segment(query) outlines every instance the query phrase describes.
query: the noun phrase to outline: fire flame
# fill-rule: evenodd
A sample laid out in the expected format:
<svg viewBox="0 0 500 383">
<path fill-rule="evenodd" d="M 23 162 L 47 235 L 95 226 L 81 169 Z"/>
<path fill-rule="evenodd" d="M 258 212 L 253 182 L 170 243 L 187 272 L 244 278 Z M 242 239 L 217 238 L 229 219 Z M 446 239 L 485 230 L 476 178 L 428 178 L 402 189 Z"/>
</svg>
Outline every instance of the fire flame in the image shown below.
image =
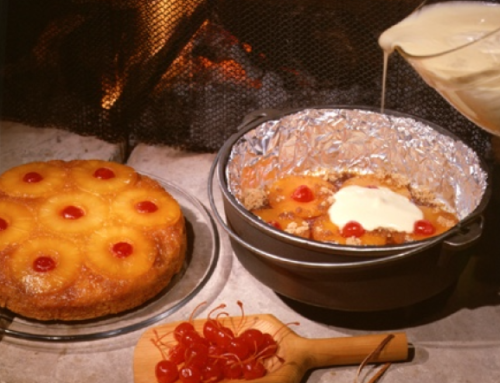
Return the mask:
<svg viewBox="0 0 500 383">
<path fill-rule="evenodd" d="M 218 62 L 214 62 L 204 57 L 198 57 L 197 62 L 201 70 L 210 72 L 214 72 L 215 78 L 222 78 L 237 84 L 241 84 L 258 89 L 262 87 L 261 81 L 257 79 L 252 79 L 248 77 L 246 71 L 242 65 L 234 60 L 229 59 Z"/>
</svg>

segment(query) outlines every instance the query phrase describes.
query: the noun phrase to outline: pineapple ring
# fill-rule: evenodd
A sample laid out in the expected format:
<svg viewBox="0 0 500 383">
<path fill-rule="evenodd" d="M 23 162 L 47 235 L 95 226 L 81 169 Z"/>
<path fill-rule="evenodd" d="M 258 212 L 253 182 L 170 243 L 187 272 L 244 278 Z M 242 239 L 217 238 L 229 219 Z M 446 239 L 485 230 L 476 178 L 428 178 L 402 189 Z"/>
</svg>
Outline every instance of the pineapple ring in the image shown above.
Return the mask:
<svg viewBox="0 0 500 383">
<path fill-rule="evenodd" d="M 434 236 L 439 235 L 448 230 L 459 222 L 455 215 L 437 207 L 419 206 L 422 211 L 424 215 L 423 219 L 427 220 L 433 225 L 435 229 Z M 420 240 L 428 238 L 430 236 L 422 234 L 412 233 L 411 236 L 414 240 Z"/>
<path fill-rule="evenodd" d="M 401 185 L 396 184 L 395 181 L 385 180 L 381 178 L 374 175 L 364 175 L 360 176 L 355 176 L 346 180 L 341 187 L 342 188 L 353 185 L 357 186 L 366 187 L 385 187 L 391 190 L 396 193 L 401 195 L 411 200 L 412 196 L 410 191 L 407 186 Z"/>
<path fill-rule="evenodd" d="M 75 244 L 68 241 L 53 237 L 42 238 L 40 237 L 24 243 L 23 246 L 19 246 L 11 255 L 8 263 L 14 277 L 24 288 L 28 294 L 40 294 L 58 291 L 68 286 L 77 278 L 82 262 L 82 255 Z M 42 259 L 48 259 L 52 260 L 55 267 L 53 269 L 45 271 L 37 271 L 35 268 L 36 261 Z"/>
<path fill-rule="evenodd" d="M 289 213 L 283 213 L 277 209 L 269 208 L 252 209 L 252 213 L 259 217 L 261 219 L 268 224 L 278 229 L 298 236 L 304 238 L 310 238 L 311 234 L 309 224 L 304 219 Z"/>
<path fill-rule="evenodd" d="M 29 238 L 34 227 L 34 214 L 25 206 L 16 202 L 8 200 L 0 200 L 0 221 L 4 222 L 5 228 L 0 228 L 0 251 L 1 251 L 10 245 L 15 245 Z"/>
<path fill-rule="evenodd" d="M 273 162 L 273 158 L 269 157 L 270 158 L 263 158 L 254 164 L 243 168 L 239 177 L 240 181 L 240 186 L 241 190 L 250 189 L 262 188 L 265 184 L 273 181 L 278 177 L 277 168 Z"/>
<path fill-rule="evenodd" d="M 38 212 L 40 221 L 43 227 L 56 233 L 79 234 L 95 230 L 107 219 L 109 213 L 107 204 L 103 200 L 96 196 L 85 192 L 71 192 L 54 196 L 45 201 L 40 207 Z M 68 218 L 64 213 L 65 209 L 73 207 L 80 211 L 83 215 L 75 219 Z"/>
<path fill-rule="evenodd" d="M 339 227 L 331 221 L 328 215 L 324 215 L 319 217 L 314 221 L 312 229 L 312 236 L 314 240 L 325 242 L 331 242 L 343 245 L 350 245 L 357 244 L 370 245 L 383 246 L 387 244 L 386 235 L 376 231 L 372 232 L 365 232 L 359 239 L 359 243 L 355 243 L 357 240 L 353 238 L 347 238 L 341 235 L 341 231 Z"/>
<path fill-rule="evenodd" d="M 156 257 L 157 251 L 155 243 L 149 239 L 137 229 L 123 226 L 113 226 L 99 230 L 92 235 L 88 243 L 87 252 L 87 259 L 89 267 L 95 271 L 108 277 L 114 279 L 133 279 L 139 277 L 151 269 Z M 120 256 L 120 252 L 116 247 L 127 248 L 128 253 Z"/>
<path fill-rule="evenodd" d="M 333 195 L 336 190 L 335 186 L 329 182 L 317 176 L 301 176 L 291 175 L 277 180 L 269 187 L 268 198 L 270 206 L 286 213 L 292 213 L 302 218 L 312 218 L 326 213 L 333 200 Z M 296 189 L 303 185 L 307 186 L 312 192 L 313 199 L 306 202 L 300 202 L 293 199 L 292 195 Z"/>
<path fill-rule="evenodd" d="M 64 186 L 66 177 L 66 172 L 64 168 L 51 163 L 41 162 L 33 162 L 9 169 L 0 176 L 0 191 L 3 191 L 7 195 L 15 197 L 34 198 L 43 196 L 52 192 L 60 190 Z M 27 182 L 25 178 L 31 178 L 31 182 Z"/>
<path fill-rule="evenodd" d="M 175 199 L 168 193 L 162 190 L 153 190 L 145 188 L 136 188 L 123 191 L 113 202 L 111 206 L 111 213 L 125 223 L 138 226 L 146 226 L 148 227 L 162 225 L 174 225 L 180 218 L 182 213 L 179 205 Z M 145 207 L 141 212 L 141 205 Z"/>
<path fill-rule="evenodd" d="M 117 192 L 124 189 L 129 186 L 134 185 L 138 179 L 138 175 L 133 168 L 119 163 L 100 160 L 94 160 L 82 161 L 76 160 L 71 163 L 70 171 L 70 175 L 79 188 L 88 192 L 95 193 L 110 193 Z"/>
</svg>

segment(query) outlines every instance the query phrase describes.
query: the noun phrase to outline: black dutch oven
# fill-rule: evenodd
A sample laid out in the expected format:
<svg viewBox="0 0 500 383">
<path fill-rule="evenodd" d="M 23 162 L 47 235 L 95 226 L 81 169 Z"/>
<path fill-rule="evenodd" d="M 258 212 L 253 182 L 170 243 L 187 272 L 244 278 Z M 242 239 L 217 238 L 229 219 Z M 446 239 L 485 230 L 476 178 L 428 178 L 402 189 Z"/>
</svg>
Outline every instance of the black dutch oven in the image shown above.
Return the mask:
<svg viewBox="0 0 500 383">
<path fill-rule="evenodd" d="M 477 207 L 455 227 L 442 235 L 425 240 L 400 245 L 363 247 L 339 245 L 303 239 L 273 228 L 254 216 L 240 204 L 229 189 L 226 170 L 233 145 L 246 133 L 267 121 L 279 119 L 296 111 L 263 110 L 249 114 L 244 120 L 238 131 L 220 149 L 210 171 L 208 189 L 210 204 L 216 218 L 230 238 L 234 253 L 245 268 L 262 283 L 283 296 L 302 303 L 334 310 L 362 312 L 388 310 L 405 307 L 425 301 L 452 287 L 467 265 L 475 244 L 482 234 L 483 220 L 482 214 L 490 199 L 491 189 L 489 181 Z M 213 186 L 217 181 L 222 197 L 225 219 L 218 211 L 214 198 Z M 441 127 L 424 122 L 439 132 L 459 140 Z M 403 114 L 385 110 L 386 114 L 410 117 Z M 484 172 L 489 173 L 487 165 L 479 159 Z M 333 108 L 356 108 L 337 106 Z"/>
</svg>

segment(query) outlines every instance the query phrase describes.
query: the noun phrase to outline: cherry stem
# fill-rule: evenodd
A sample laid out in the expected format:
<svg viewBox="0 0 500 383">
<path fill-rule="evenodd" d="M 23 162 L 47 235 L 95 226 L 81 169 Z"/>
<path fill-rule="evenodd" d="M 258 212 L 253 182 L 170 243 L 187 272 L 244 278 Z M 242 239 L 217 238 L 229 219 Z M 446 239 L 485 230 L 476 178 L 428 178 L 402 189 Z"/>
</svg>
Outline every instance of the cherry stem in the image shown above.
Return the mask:
<svg viewBox="0 0 500 383">
<path fill-rule="evenodd" d="M 276 352 L 278 348 L 277 344 L 275 345 L 269 345 L 263 349 L 256 355 L 255 354 L 255 359 L 265 359 L 268 357 L 266 356 L 262 356 L 264 353 L 264 355 L 270 350 L 274 350 L 272 351 Z M 271 356 L 275 356 L 281 359 L 275 354 Z"/>
<path fill-rule="evenodd" d="M 231 355 L 233 357 L 237 360 L 235 360 L 231 363 L 231 361 L 227 362 L 230 364 L 235 364 L 236 363 L 242 365 L 243 363 L 239 357 L 236 354 L 232 353 L 225 353 L 220 355 L 223 357 L 228 361 L 228 360 Z"/>
<path fill-rule="evenodd" d="M 278 328 L 272 337 L 273 337 L 275 340 L 278 335 L 280 331 L 282 331 L 292 325 L 300 325 L 300 322 L 291 322 L 284 324 L 279 328 Z"/>
<path fill-rule="evenodd" d="M 360 364 L 358 368 L 354 382 L 357 383 L 362 370 L 369 362 L 373 358 L 379 355 L 380 353 L 394 336 L 393 334 L 389 334 L 388 336 L 384 338 L 378 346 L 369 354 L 365 358 Z M 392 363 L 386 363 L 377 373 L 374 378 L 369 382 L 374 382 L 380 378 L 390 365 Z"/>
<path fill-rule="evenodd" d="M 229 313 L 226 312 L 222 312 L 218 314 L 217 313 L 216 320 L 218 324 L 220 322 L 219 319 L 222 315 L 223 316 L 229 317 Z"/>
<path fill-rule="evenodd" d="M 244 324 L 246 317 L 245 319 L 245 314 L 244 307 L 242 302 L 238 300 L 237 303 L 237 304 L 240 308 L 241 314 L 241 319 L 238 325 L 235 329 L 235 334 L 239 334 Z"/>
<path fill-rule="evenodd" d="M 166 355 L 162 347 L 160 347 L 160 345 L 158 341 L 159 337 L 158 338 L 158 334 L 155 329 L 154 331 L 156 338 L 156 339 L 154 338 L 150 339 L 153 344 L 159 351 L 161 355 L 164 360 L 166 359 Z"/>
<path fill-rule="evenodd" d="M 164 341 L 164 337 L 165 338 L 173 334 L 174 331 L 169 331 L 162 335 L 160 335 L 156 329 L 152 329 L 155 337 L 150 339 L 150 340 L 159 351 L 161 354 L 163 359 L 167 359 L 166 352 L 165 354 L 165 349 L 169 350 L 174 346 L 171 344 L 175 342 L 175 340 L 170 340 Z"/>
<path fill-rule="evenodd" d="M 202 306 L 207 304 L 207 302 L 205 301 L 203 301 L 194 308 L 188 320 L 189 322 L 193 322 L 193 321 L 195 314 Z"/>
<path fill-rule="evenodd" d="M 223 303 L 213 309 L 208 313 L 208 319 L 211 319 L 211 316 L 215 311 L 220 310 L 226 307 L 226 304 Z"/>
<path fill-rule="evenodd" d="M 160 344 L 164 344 L 165 343 L 161 342 L 163 339 L 172 334 L 173 334 L 174 331 L 170 331 L 160 336 L 157 331 L 156 329 L 152 330 L 154 331 L 156 338 L 156 339 Z"/>
</svg>

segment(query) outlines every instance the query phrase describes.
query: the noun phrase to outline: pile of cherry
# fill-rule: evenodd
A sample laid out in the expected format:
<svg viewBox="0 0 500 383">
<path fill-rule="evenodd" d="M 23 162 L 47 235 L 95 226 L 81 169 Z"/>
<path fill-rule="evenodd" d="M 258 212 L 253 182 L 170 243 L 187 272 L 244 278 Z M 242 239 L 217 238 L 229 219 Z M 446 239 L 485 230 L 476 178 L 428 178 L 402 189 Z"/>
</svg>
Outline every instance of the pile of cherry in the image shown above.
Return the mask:
<svg viewBox="0 0 500 383">
<path fill-rule="evenodd" d="M 224 325 L 223 317 L 229 315 L 225 312 L 219 312 L 213 319 L 212 316 L 217 310 L 225 308 L 224 303 L 210 312 L 207 319 L 204 323 L 201 333 L 195 329 L 192 318 L 177 325 L 172 334 L 157 335 L 152 341 L 162 354 L 162 359 L 157 363 L 155 372 L 158 383 L 172 383 L 178 381 L 185 383 L 215 383 L 225 379 L 240 379 L 251 380 L 264 376 L 267 372 L 265 365 L 266 360 L 273 357 L 280 359 L 277 355 L 278 345 L 273 336 L 254 328 L 240 329 L 244 323 L 244 315 L 241 316 L 240 325 L 229 327 Z M 243 312 L 242 302 L 237 301 L 238 304 Z"/>
</svg>

